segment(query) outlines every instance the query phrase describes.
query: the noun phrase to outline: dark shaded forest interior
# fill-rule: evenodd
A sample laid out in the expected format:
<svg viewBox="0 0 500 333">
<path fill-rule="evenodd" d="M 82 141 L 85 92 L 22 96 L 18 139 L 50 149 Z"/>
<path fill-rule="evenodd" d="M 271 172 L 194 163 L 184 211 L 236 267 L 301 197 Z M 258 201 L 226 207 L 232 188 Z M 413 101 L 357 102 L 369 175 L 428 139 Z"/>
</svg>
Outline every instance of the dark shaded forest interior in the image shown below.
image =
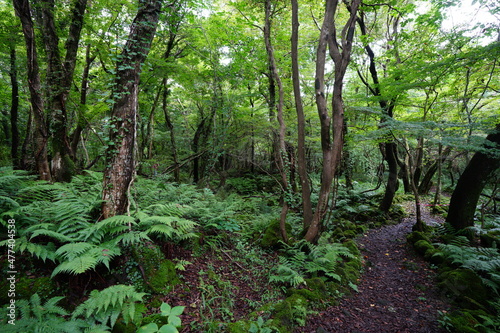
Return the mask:
<svg viewBox="0 0 500 333">
<path fill-rule="evenodd" d="M 487 333 L 500 331 L 500 116 L 500 1 L 368 0 L 285 1 L 281 0 L 142 0 L 138 1 L 70 0 L 0 0 L 0 251 L 0 332 L 111 332 L 115 333 L 194 332 L 266 333 L 447 332 Z"/>
</svg>

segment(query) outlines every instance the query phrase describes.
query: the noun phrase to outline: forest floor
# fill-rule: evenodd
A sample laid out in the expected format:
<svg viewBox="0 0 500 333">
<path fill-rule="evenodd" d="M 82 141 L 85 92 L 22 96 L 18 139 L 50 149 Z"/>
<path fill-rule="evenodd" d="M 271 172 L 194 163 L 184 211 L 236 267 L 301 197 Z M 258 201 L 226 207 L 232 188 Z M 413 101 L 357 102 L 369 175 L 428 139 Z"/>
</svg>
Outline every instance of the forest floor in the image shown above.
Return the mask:
<svg viewBox="0 0 500 333">
<path fill-rule="evenodd" d="M 412 227 L 415 223 L 414 204 L 408 203 L 404 209 L 411 214 L 398 224 L 386 226 L 369 231 L 357 239 L 358 245 L 362 251 L 365 262 L 365 270 L 359 281 L 358 290 L 349 297 L 341 300 L 339 305 L 330 307 L 309 318 L 305 327 L 300 328 L 296 332 L 307 333 L 333 332 L 340 333 L 373 332 L 379 333 L 383 332 L 400 333 L 406 332 L 419 333 L 427 332 L 432 333 L 445 332 L 438 324 L 439 315 L 438 311 L 444 312 L 449 311 L 450 306 L 435 284 L 435 272 L 429 268 L 429 264 L 419 257 L 406 242 L 406 235 L 411 232 Z M 429 213 L 429 208 L 423 205 L 422 214 L 422 220 L 429 225 L 441 222 L 440 218 Z"/>
<path fill-rule="evenodd" d="M 405 209 L 409 215 L 399 223 L 370 230 L 356 240 L 364 258 L 364 271 L 358 282 L 358 291 L 340 300 L 340 305 L 331 306 L 309 317 L 305 326 L 296 328 L 296 333 L 355 333 L 359 332 L 396 333 L 410 332 L 414 333 L 433 332 L 431 333 L 446 332 L 438 326 L 439 311 L 445 313 L 450 311 L 450 306 L 436 285 L 435 278 L 436 274 L 422 258 L 418 256 L 406 241 L 406 235 L 410 233 L 415 221 L 414 204 L 410 202 L 405 205 Z M 163 300 L 170 304 L 187 306 L 181 320 L 188 325 L 183 327 L 182 333 L 206 331 L 206 322 L 212 322 L 211 331 L 217 331 L 217 321 L 232 321 L 245 318 L 252 308 L 253 303 L 263 300 L 263 295 L 267 294 L 270 301 L 281 298 L 273 293 L 268 281 L 268 272 L 255 273 L 264 268 L 255 267 L 250 271 L 244 268 L 246 264 L 237 260 L 242 258 L 235 248 L 217 258 L 209 254 L 199 257 L 194 257 L 186 253 L 176 253 L 175 257 L 183 257 L 192 262 L 182 274 L 182 279 L 189 288 L 178 288 Z M 424 222 L 431 225 L 444 222 L 439 216 L 431 215 L 427 206 L 423 206 L 422 217 Z M 275 255 L 260 259 L 268 261 L 278 261 Z"/>
</svg>

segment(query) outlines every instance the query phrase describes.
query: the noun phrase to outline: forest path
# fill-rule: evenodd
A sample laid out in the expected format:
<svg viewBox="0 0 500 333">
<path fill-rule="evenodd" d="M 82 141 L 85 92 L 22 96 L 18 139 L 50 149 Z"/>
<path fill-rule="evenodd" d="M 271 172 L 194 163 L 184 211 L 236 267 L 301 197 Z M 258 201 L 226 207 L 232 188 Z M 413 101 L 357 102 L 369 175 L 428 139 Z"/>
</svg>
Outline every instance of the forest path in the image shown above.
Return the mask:
<svg viewBox="0 0 500 333">
<path fill-rule="evenodd" d="M 438 325 L 438 311 L 448 310 L 449 306 L 440 294 L 434 279 L 435 273 L 427 268 L 428 264 L 415 254 L 406 241 L 406 235 L 411 232 L 412 227 L 415 223 L 414 204 L 409 203 L 405 209 L 412 214 L 396 225 L 391 225 L 369 231 L 356 240 L 365 260 L 365 270 L 360 279 L 358 286 L 359 291 L 342 300 L 338 306 L 332 306 L 309 319 L 305 327 L 300 328 L 297 332 L 311 333 L 330 332 L 347 333 L 370 332 L 392 332 L 431 333 L 444 332 Z M 427 207 L 423 206 L 422 219 L 429 224 L 440 222 L 436 217 L 429 214 Z"/>
</svg>

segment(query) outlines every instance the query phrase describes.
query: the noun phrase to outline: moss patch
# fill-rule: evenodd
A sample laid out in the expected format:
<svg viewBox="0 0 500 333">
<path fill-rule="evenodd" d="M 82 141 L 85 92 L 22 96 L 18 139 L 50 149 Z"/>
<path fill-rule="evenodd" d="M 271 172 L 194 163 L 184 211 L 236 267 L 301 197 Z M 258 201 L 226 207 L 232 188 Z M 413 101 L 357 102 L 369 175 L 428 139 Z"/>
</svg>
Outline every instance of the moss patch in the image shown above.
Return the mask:
<svg viewBox="0 0 500 333">
<path fill-rule="evenodd" d="M 428 235 L 422 232 L 418 231 L 414 231 L 407 235 L 407 242 L 412 245 L 416 243 L 417 241 L 424 240 L 430 243 L 430 238 L 429 240 Z"/>
<path fill-rule="evenodd" d="M 474 309 L 482 309 L 484 305 L 481 305 L 489 299 L 489 292 L 482 282 L 481 278 L 471 270 L 467 269 L 457 269 L 455 270 L 447 271 L 440 274 L 438 278 L 440 281 L 439 286 L 447 291 L 451 296 L 455 297 L 455 301 L 462 307 Z"/>
<path fill-rule="evenodd" d="M 431 250 L 434 250 L 434 247 L 429 241 L 425 240 L 420 240 L 416 242 L 415 241 L 414 246 L 414 247 L 418 254 L 424 255 L 427 251 Z"/>
<path fill-rule="evenodd" d="M 280 247 L 280 241 L 284 241 L 281 235 L 280 226 L 280 220 L 275 220 L 265 229 L 263 237 L 260 244 L 263 248 L 271 248 L 276 249 Z M 286 228 L 287 234 L 291 234 L 291 226 L 288 224 L 286 224 Z"/>
<path fill-rule="evenodd" d="M 166 260 L 158 245 L 151 243 L 149 243 L 144 246 L 134 248 L 132 252 L 133 257 L 144 272 L 146 280 L 145 283 L 155 294 L 163 294 L 169 291 L 170 288 L 180 283 L 180 282 L 175 269 L 175 265 L 171 260 Z"/>
</svg>

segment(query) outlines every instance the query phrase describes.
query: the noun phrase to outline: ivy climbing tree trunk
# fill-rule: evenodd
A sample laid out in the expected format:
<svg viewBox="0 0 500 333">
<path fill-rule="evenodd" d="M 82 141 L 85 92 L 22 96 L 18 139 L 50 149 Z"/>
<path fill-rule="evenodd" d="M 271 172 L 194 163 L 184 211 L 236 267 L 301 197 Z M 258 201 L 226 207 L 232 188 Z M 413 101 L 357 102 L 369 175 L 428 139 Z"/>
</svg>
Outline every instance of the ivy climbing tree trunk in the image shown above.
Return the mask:
<svg viewBox="0 0 500 333">
<path fill-rule="evenodd" d="M 341 154 L 344 144 L 343 130 L 344 124 L 344 110 L 342 94 L 344 77 L 350 60 L 356 21 L 356 16 L 361 0 L 353 0 L 349 5 L 350 17 L 340 33 L 341 46 L 337 40 L 337 30 L 335 26 L 335 15 L 338 5 L 338 0 L 326 0 L 326 5 L 324 19 L 321 29 L 316 56 L 316 68 L 315 89 L 316 101 L 321 129 L 321 143 L 323 159 L 320 190 L 317 205 L 311 222 L 304 237 L 307 241 L 314 242 L 319 238 L 322 226 L 322 220 L 328 208 L 329 197 L 333 180 L 341 160 Z M 333 90 L 331 105 L 332 110 L 330 116 L 326 101 L 325 90 L 325 65 L 327 48 L 335 66 Z"/>
<path fill-rule="evenodd" d="M 154 0 L 139 1 L 138 11 L 131 26 L 129 35 L 116 67 L 116 77 L 113 92 L 114 99 L 110 122 L 109 144 L 106 153 L 106 167 L 104 173 L 102 214 L 104 218 L 126 213 L 129 206 L 129 191 L 133 181 L 136 169 L 135 154 L 139 79 L 142 65 L 147 57 L 155 33 L 162 4 L 162 1 Z"/>
<path fill-rule="evenodd" d="M 453 192 L 451 199 L 446 222 L 451 224 L 457 230 L 474 225 L 474 216 L 479 198 L 484 187 L 487 183 L 490 177 L 500 166 L 500 124 L 497 124 L 495 130 L 486 137 L 484 147 L 479 151 L 474 154 L 467 166 L 461 175 Z"/>
<path fill-rule="evenodd" d="M 51 181 L 51 175 L 48 161 L 47 146 L 49 135 L 48 125 L 46 121 L 43 98 L 41 92 L 42 90 L 38 60 L 38 54 L 36 49 L 35 32 L 34 25 L 31 14 L 31 7 L 28 0 L 14 0 L 13 3 L 15 8 L 16 14 L 20 19 L 26 46 L 27 60 L 27 78 L 30 95 L 30 100 L 33 118 L 35 124 L 35 128 L 33 136 L 35 144 L 34 158 L 37 171 L 41 180 Z"/>
</svg>

